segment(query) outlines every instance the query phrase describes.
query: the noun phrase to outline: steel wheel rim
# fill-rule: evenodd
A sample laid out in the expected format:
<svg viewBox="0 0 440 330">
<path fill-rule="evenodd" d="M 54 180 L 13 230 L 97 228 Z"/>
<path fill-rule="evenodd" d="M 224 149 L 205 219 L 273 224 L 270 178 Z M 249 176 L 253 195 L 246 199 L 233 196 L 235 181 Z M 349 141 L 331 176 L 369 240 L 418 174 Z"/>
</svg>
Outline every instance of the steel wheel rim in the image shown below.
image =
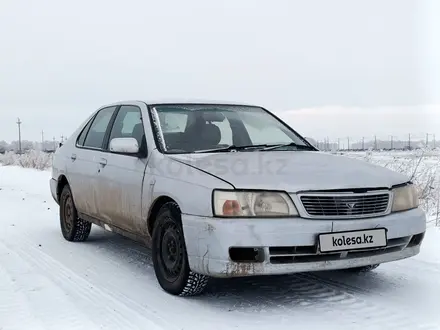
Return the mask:
<svg viewBox="0 0 440 330">
<path fill-rule="evenodd" d="M 64 223 L 66 231 L 70 232 L 73 226 L 74 222 L 74 215 L 73 202 L 71 197 L 69 195 L 66 199 L 64 206 Z"/>
<path fill-rule="evenodd" d="M 167 281 L 172 282 L 176 281 L 180 274 L 183 267 L 183 247 L 184 249 L 183 240 L 181 237 L 180 231 L 175 224 L 168 223 L 161 231 L 159 246 L 159 257 L 160 261 L 165 277 Z"/>
</svg>

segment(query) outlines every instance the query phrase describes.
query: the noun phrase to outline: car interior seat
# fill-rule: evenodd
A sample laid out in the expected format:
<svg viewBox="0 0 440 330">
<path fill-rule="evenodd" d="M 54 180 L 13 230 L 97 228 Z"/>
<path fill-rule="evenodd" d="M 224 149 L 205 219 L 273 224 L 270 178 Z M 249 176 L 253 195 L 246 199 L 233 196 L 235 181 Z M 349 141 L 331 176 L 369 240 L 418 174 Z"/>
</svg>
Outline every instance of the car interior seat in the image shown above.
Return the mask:
<svg viewBox="0 0 440 330">
<path fill-rule="evenodd" d="M 138 141 L 139 149 L 145 151 L 146 149 L 146 141 L 144 128 L 142 123 L 139 123 L 135 125 L 132 132 L 132 137 L 136 139 Z"/>
</svg>

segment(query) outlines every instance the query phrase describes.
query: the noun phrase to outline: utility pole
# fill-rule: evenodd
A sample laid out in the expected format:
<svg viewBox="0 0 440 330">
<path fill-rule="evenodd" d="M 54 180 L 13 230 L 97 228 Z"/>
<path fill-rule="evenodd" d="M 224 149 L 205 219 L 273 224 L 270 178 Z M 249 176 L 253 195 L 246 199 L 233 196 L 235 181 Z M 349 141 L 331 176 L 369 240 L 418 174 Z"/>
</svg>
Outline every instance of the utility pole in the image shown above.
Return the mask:
<svg viewBox="0 0 440 330">
<path fill-rule="evenodd" d="M 426 140 L 425 147 L 428 148 L 429 140 L 429 133 L 426 133 Z"/>
<path fill-rule="evenodd" d="M 377 150 L 377 138 L 375 134 L 374 139 L 374 150 Z"/>
<path fill-rule="evenodd" d="M 350 139 L 351 138 L 347 137 L 348 145 L 347 146 L 347 150 L 350 150 Z"/>
<path fill-rule="evenodd" d="M 409 132 L 408 137 L 408 147 L 410 151 L 411 149 L 411 135 Z"/>
<path fill-rule="evenodd" d="M 391 150 L 393 150 L 393 135 L 391 135 Z"/>
<path fill-rule="evenodd" d="M 364 137 L 362 137 L 362 151 L 366 150 L 365 149 Z"/>
<path fill-rule="evenodd" d="M 19 154 L 23 153 L 22 152 L 21 139 L 21 127 L 22 121 L 21 123 L 20 118 L 18 118 L 16 124 L 17 122 L 18 127 L 19 139 L 18 144 L 19 142 Z"/>
</svg>

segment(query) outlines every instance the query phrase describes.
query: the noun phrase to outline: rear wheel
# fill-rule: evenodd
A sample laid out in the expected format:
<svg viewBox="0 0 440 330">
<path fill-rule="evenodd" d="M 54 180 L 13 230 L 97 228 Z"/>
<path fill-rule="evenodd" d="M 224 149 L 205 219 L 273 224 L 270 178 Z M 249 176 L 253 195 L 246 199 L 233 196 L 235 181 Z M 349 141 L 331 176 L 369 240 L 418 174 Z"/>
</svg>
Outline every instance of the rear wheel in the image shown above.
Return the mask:
<svg viewBox="0 0 440 330">
<path fill-rule="evenodd" d="M 63 236 L 66 240 L 74 242 L 78 242 L 85 241 L 88 237 L 91 231 L 92 224 L 89 222 L 78 218 L 77 210 L 76 209 L 70 187 L 67 185 L 65 185 L 62 191 L 60 198 L 60 213 L 60 223 L 61 229 Z"/>
<path fill-rule="evenodd" d="M 178 206 L 175 202 L 168 202 L 162 206 L 156 218 L 152 238 L 152 255 L 155 273 L 158 281 L 163 290 L 173 295 L 182 296 L 193 296 L 201 294 L 204 290 L 208 281 L 208 277 L 192 272 L 189 267 L 187 254 L 181 221 L 180 210 Z"/>
</svg>

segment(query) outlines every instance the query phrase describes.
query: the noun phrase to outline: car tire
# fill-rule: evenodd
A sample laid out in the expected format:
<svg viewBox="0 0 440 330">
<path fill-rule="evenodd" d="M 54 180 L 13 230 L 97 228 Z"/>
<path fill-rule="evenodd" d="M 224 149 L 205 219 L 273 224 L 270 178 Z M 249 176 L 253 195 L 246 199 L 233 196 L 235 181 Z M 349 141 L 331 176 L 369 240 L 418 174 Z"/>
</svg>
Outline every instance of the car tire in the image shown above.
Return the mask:
<svg viewBox="0 0 440 330">
<path fill-rule="evenodd" d="M 62 191 L 60 198 L 60 209 L 59 213 L 60 217 L 60 224 L 63 237 L 68 241 L 75 242 L 81 242 L 87 240 L 91 231 L 92 224 L 90 222 L 80 219 L 78 216 L 77 210 L 74 203 L 72 193 L 69 185 L 65 185 Z"/>
<path fill-rule="evenodd" d="M 372 264 L 374 265 L 370 265 L 361 267 L 350 268 L 343 270 L 349 273 L 366 273 L 371 271 L 377 268 L 381 264 Z"/>
<path fill-rule="evenodd" d="M 152 238 L 152 256 L 155 273 L 158 281 L 163 290 L 170 294 L 178 296 L 193 296 L 200 295 L 204 290 L 208 282 L 208 277 L 204 275 L 195 273 L 190 270 L 181 220 L 181 214 L 179 206 L 174 202 L 167 202 L 162 206 L 157 215 L 155 221 Z"/>
</svg>

